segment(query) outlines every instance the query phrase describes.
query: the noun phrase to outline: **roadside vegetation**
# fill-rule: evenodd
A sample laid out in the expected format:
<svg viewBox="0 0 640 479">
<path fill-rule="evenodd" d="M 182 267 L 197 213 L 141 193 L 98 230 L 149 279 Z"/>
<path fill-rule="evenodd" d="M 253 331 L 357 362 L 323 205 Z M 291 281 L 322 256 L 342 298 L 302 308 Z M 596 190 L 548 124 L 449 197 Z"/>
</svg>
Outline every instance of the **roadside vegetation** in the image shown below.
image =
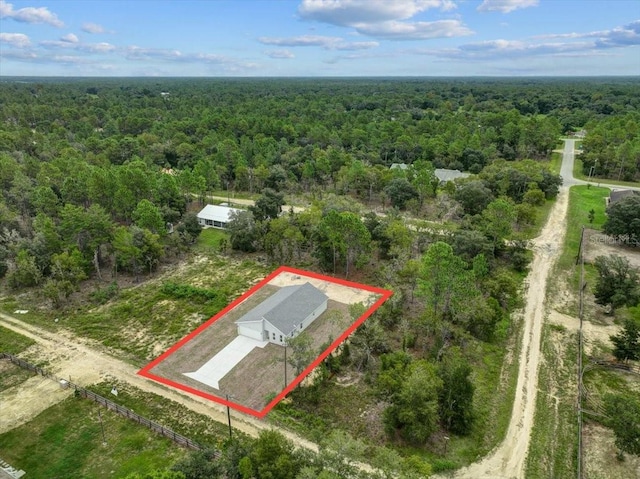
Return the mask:
<svg viewBox="0 0 640 479">
<path fill-rule="evenodd" d="M 558 156 L 550 158 L 559 137 L 616 112 L 609 104 L 638 108 L 632 84 L 592 82 L 477 82 L 346 80 L 309 81 L 303 80 L 87 80 L 71 82 L 0 83 L 0 185 L 0 270 L 3 312 L 28 311 L 19 318 L 48 329 L 63 329 L 98 342 L 134 365 L 142 366 L 221 309 L 282 263 L 391 289 L 394 295 L 352 335 L 340 354 L 321 365 L 315 384 L 295 390 L 267 418 L 321 444 L 320 459 L 301 457 L 282 437 L 265 435 L 253 446 L 230 446 L 214 441 L 213 447 L 222 449 L 236 477 L 334 477 L 336 449 L 342 451 L 339 461 L 367 461 L 396 477 L 423 477 L 474 462 L 498 444 L 507 427 L 514 394 L 522 283 L 532 256 L 527 243 L 542 227 L 561 185 Z M 256 201 L 231 219 L 226 232 L 201 229 L 195 215 L 211 195 Z M 602 188 L 575 189 L 593 213 L 592 226 L 603 224 Z M 282 462 L 277 474 L 266 468 L 260 440 L 275 448 Z M 582 204 L 570 212 L 569 250 L 575 247 L 575 232 L 585 223 Z M 571 469 L 569 456 L 541 464 L 540 474 Z M 470 175 L 450 182 L 439 181 L 436 168 L 458 169 Z M 561 365 L 549 364 L 549 374 L 571 370 L 571 361 L 560 354 Z M 571 340 L 552 328 L 544 333 L 552 340 Z M 565 251 L 560 268 L 568 268 L 576 253 Z M 335 477 L 355 477 L 363 472 L 355 466 Z M 550 419 L 541 435 L 550 438 L 555 419 Z M 197 456 L 198 468 L 207 468 L 208 458 Z M 564 433 L 555 439 L 563 447 L 570 444 Z M 303 207 L 282 212 L 285 203 Z M 138 409 L 151 398 L 139 398 Z"/>
<path fill-rule="evenodd" d="M 556 268 L 555 280 L 550 285 L 549 299 L 552 309 L 545 325 L 543 347 L 544 360 L 540 368 L 540 389 L 545 394 L 538 394 L 535 423 L 527 464 L 527 477 L 572 477 L 576 474 L 578 457 L 577 440 L 578 436 L 576 402 L 578 392 L 577 363 L 578 294 L 580 286 L 580 267 L 576 262 L 580 254 L 586 255 L 584 321 L 597 326 L 607 327 L 615 323 L 627 325 L 617 336 L 585 334 L 586 349 L 583 353 L 584 384 L 583 409 L 584 430 L 583 435 L 583 470 L 586 477 L 630 477 L 635 469 L 637 461 L 629 457 L 625 464 L 623 454 L 605 445 L 613 433 L 601 427 L 615 427 L 617 417 L 626 422 L 625 431 L 634 435 L 634 420 L 622 419 L 623 414 L 614 408 L 623 403 L 632 412 L 640 395 L 638 378 L 631 374 L 592 364 L 591 359 L 628 361 L 633 355 L 630 351 L 640 349 L 634 345 L 640 340 L 632 316 L 637 309 L 623 307 L 613 313 L 612 303 L 622 306 L 638 302 L 634 292 L 640 291 L 640 285 L 622 256 L 598 256 L 592 260 L 599 232 L 611 229 L 615 215 L 605 213 L 605 199 L 609 193 L 608 189 L 585 185 L 570 188 L 565 244 Z M 583 244 L 586 251 L 579 252 L 583 226 L 586 230 Z M 634 221 L 624 221 L 627 226 Z M 626 255 L 621 249 L 618 254 Z"/>
</svg>

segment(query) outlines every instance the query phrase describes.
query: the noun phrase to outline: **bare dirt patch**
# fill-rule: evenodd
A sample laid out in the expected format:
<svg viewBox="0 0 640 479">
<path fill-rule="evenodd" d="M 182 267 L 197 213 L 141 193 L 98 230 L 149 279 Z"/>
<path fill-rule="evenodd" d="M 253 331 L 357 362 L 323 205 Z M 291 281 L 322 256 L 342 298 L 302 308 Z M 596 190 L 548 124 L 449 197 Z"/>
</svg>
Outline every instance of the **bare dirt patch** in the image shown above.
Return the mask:
<svg viewBox="0 0 640 479">
<path fill-rule="evenodd" d="M 59 384 L 49 379 L 38 376 L 33 376 L 28 379 L 15 386 L 5 389 L 0 392 L 0 434 L 6 432 L 27 422 L 51 406 L 68 397 L 72 393 L 67 389 L 62 389 Z"/>
<path fill-rule="evenodd" d="M 640 270 L 640 248 L 628 245 L 623 241 L 616 240 L 615 238 L 605 235 L 599 231 L 590 229 L 585 229 L 585 262 L 593 263 L 596 257 L 600 256 L 614 254 L 627 258 L 631 266 Z"/>
<path fill-rule="evenodd" d="M 583 333 L 585 353 L 589 356 L 596 355 L 600 351 L 602 344 L 611 347 L 610 336 L 618 333 L 621 327 L 614 324 L 611 318 L 607 324 L 598 324 L 588 321 L 583 321 Z M 551 310 L 549 316 L 549 322 L 566 328 L 570 331 L 577 331 L 579 328 L 579 322 L 578 318 L 573 317 Z"/>
<path fill-rule="evenodd" d="M 624 454 L 624 461 L 619 461 L 616 457 L 617 449 L 614 442 L 615 438 L 614 433 L 609 429 L 595 423 L 586 423 L 583 430 L 584 434 L 584 477 L 587 479 L 597 479 L 601 478 L 614 479 L 628 479 L 632 477 L 640 478 L 640 457 Z"/>
</svg>

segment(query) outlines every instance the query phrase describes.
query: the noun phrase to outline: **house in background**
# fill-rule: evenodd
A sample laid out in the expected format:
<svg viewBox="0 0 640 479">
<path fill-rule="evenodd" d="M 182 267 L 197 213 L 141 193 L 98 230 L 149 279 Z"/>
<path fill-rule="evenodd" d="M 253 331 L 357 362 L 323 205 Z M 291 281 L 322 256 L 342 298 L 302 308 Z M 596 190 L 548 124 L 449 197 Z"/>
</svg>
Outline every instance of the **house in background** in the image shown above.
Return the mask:
<svg viewBox="0 0 640 479">
<path fill-rule="evenodd" d="M 453 181 L 458 178 L 466 178 L 470 176 L 470 173 L 462 172 L 459 170 L 437 168 L 434 172 L 435 175 L 441 183 L 446 183 L 450 181 Z"/>
<path fill-rule="evenodd" d="M 390 169 L 394 169 L 407 170 L 409 167 L 410 166 L 404 163 L 392 163 L 390 167 Z"/>
<path fill-rule="evenodd" d="M 269 341 L 274 344 L 285 345 L 286 339 L 294 337 L 305 329 L 327 309 L 328 297 L 321 291 L 308 282 L 300 285 L 288 286 L 282 288 L 247 313 L 235 322 L 237 326 L 238 335 L 245 336 L 262 341 Z"/>
<path fill-rule="evenodd" d="M 640 192 L 633 190 L 611 190 L 609 197 L 606 198 L 606 206 L 608 207 L 620 201 L 625 198 L 636 195 L 640 195 Z"/>
<path fill-rule="evenodd" d="M 207 204 L 197 215 L 199 224 L 205 228 L 213 227 L 214 228 L 224 229 L 231 218 L 231 213 L 234 212 L 244 211 L 239 209 L 221 205 L 213 205 Z"/>
</svg>

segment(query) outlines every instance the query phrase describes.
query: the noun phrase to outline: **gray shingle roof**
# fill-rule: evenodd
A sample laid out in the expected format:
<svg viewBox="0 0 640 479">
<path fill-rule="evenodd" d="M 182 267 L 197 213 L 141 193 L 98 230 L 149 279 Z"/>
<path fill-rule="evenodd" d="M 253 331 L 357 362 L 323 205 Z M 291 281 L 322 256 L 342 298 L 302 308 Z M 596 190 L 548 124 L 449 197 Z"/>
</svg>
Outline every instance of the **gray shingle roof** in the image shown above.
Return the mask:
<svg viewBox="0 0 640 479">
<path fill-rule="evenodd" d="M 324 302 L 329 298 L 324 293 L 307 282 L 301 285 L 289 286 L 285 286 L 244 315 L 236 323 L 260 321 L 264 319 L 268 321 L 280 330 L 283 334 L 288 335 L 295 330 L 298 325 Z"/>
<path fill-rule="evenodd" d="M 636 195 L 639 193 L 638 192 L 631 190 L 612 190 L 610 193 L 609 199 L 609 203 L 610 205 L 618 202 L 627 197 Z"/>
</svg>

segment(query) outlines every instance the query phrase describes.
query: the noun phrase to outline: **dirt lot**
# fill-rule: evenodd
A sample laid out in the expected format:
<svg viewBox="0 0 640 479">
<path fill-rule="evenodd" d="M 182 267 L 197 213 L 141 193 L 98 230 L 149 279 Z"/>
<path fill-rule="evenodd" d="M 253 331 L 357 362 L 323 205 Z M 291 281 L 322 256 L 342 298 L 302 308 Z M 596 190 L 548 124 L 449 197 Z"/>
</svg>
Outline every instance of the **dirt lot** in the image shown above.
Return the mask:
<svg viewBox="0 0 640 479">
<path fill-rule="evenodd" d="M 624 461 L 619 461 L 616 457 L 617 449 L 614 443 L 615 438 L 613 432 L 609 429 L 595 423 L 586 422 L 583 430 L 584 436 L 584 477 L 596 479 L 598 478 L 615 479 L 628 479 L 633 477 L 640 478 L 640 457 L 627 454 L 624 455 Z"/>
<path fill-rule="evenodd" d="M 613 238 L 603 234 L 597 230 L 585 229 L 586 240 L 585 243 L 585 261 L 592 263 L 597 256 L 613 254 L 626 257 L 634 268 L 640 269 L 640 248 L 628 245 L 623 241 L 617 241 Z"/>
<path fill-rule="evenodd" d="M 151 373 L 218 397 L 233 396 L 233 401 L 260 412 L 265 407 L 268 395 L 277 394 L 284 388 L 284 347 L 269 343 L 265 348 L 255 348 L 220 381 L 220 390 L 211 387 L 183 375 L 183 373 L 195 371 L 221 350 L 237 336 L 235 321 L 258 304 L 284 286 L 301 284 L 308 281 L 329 296 L 328 309 L 305 330 L 313 340 L 312 349 L 319 354 L 345 331 L 352 322 L 349 316 L 349 305 L 356 303 L 372 304 L 379 296 L 368 291 L 287 272 L 282 272 L 257 291 L 216 321 L 209 327 L 149 371 Z M 287 386 L 297 377 L 290 364 L 287 364 Z"/>
</svg>

